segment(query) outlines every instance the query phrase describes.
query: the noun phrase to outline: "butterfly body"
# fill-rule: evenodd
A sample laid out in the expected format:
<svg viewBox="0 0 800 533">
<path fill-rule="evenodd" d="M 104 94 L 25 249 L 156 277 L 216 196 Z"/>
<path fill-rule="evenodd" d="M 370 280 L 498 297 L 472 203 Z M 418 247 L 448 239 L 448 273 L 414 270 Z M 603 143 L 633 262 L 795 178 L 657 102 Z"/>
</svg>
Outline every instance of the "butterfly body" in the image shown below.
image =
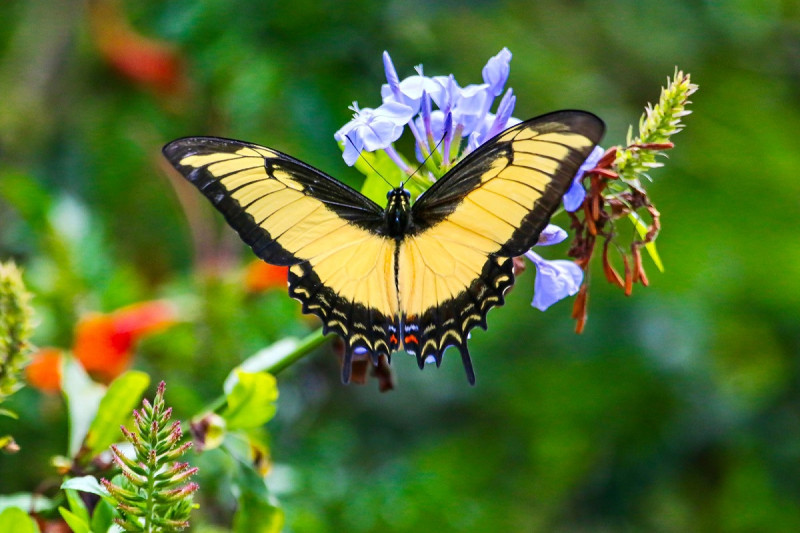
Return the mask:
<svg viewBox="0 0 800 533">
<path fill-rule="evenodd" d="M 388 235 L 396 239 L 401 240 L 404 235 L 408 233 L 411 224 L 410 209 L 410 192 L 402 187 L 398 187 L 390 191 L 387 195 L 387 205 L 385 209 L 386 230 Z"/>
<path fill-rule="evenodd" d="M 505 291 L 514 284 L 513 259 L 532 247 L 571 183 L 576 172 L 601 137 L 605 126 L 598 117 L 582 111 L 562 111 L 535 118 L 513 126 L 473 151 L 411 203 L 409 192 L 401 187 L 390 190 L 384 208 L 344 184 L 306 164 L 276 150 L 240 141 L 208 137 L 193 137 L 176 140 L 163 147 L 166 158 L 205 195 L 260 258 L 274 264 L 289 266 L 289 294 L 302 303 L 303 312 L 318 315 L 326 332 L 333 331 L 345 341 L 342 381 L 349 381 L 352 356 L 367 353 L 375 360 L 402 349 L 415 356 L 420 368 L 430 356 L 440 365 L 444 351 L 452 345 L 459 350 L 470 384 L 475 380 L 467 344 L 468 332 L 476 326 L 485 328 L 488 309 L 503 304 Z"/>
</svg>

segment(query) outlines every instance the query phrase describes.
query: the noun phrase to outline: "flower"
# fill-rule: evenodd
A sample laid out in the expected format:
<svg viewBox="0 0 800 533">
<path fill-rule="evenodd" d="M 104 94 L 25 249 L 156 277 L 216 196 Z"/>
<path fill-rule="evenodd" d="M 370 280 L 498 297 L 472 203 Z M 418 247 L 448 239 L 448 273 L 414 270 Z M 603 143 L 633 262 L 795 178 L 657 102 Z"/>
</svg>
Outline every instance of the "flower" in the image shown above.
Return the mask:
<svg viewBox="0 0 800 533">
<path fill-rule="evenodd" d="M 596 167 L 598 162 L 606 151 L 602 147 L 596 146 L 584 162 L 579 168 L 573 180 L 570 188 L 564 196 L 563 201 L 565 210 L 569 212 L 573 212 L 580 208 L 584 200 L 586 193 L 582 183 L 583 175 L 588 171 Z"/>
<path fill-rule="evenodd" d="M 288 268 L 269 264 L 259 259 L 253 261 L 245 268 L 244 281 L 246 289 L 250 292 L 262 292 L 274 288 L 286 288 L 287 284 Z"/>
<path fill-rule="evenodd" d="M 353 119 L 336 132 L 334 136 L 336 140 L 343 143 L 343 158 L 349 166 L 353 166 L 364 148 L 370 152 L 387 148 L 402 135 L 404 125 L 412 118 L 414 111 L 407 105 L 395 102 L 387 102 L 375 109 L 365 108 L 360 110 L 355 102 L 351 108 L 354 112 Z"/>
<path fill-rule="evenodd" d="M 577 293 L 583 280 L 583 272 L 579 266 L 572 261 L 562 260 L 547 260 L 531 250 L 524 255 L 536 266 L 536 276 L 532 306 L 543 311 L 558 301 L 566 297 Z M 568 233 L 557 225 L 549 224 L 539 235 L 538 246 L 546 246 L 559 243 L 566 239 Z"/>
<path fill-rule="evenodd" d="M 441 177 L 452 164 L 482 143 L 518 120 L 510 118 L 516 100 L 511 91 L 506 93 L 495 116 L 490 110 L 495 98 L 502 93 L 508 77 L 511 53 L 505 48 L 487 62 L 482 73 L 484 83 L 460 86 L 452 75 L 428 77 L 423 74 L 422 65 L 416 67 L 416 74 L 400 80 L 388 52 L 384 52 L 383 60 L 387 83 L 381 86 L 382 105 L 376 109 L 352 107 L 355 114 L 353 119 L 334 134 L 335 139 L 343 144 L 343 157 L 348 166 L 354 164 L 362 150 L 372 151 L 384 150 L 404 172 L 409 170 L 392 145 L 401 135 L 406 124 L 414 137 L 418 161 L 425 161 L 436 147 L 439 153 L 431 167 L 427 167 L 431 178 Z M 466 150 L 462 151 L 461 141 L 464 137 L 470 139 Z M 459 153 L 451 154 L 451 146 Z M 431 109 L 432 102 L 438 109 Z"/>
<path fill-rule="evenodd" d="M 418 74 L 406 78 L 400 82 L 388 52 L 384 51 L 383 58 L 387 82 L 381 88 L 381 96 L 384 103 L 391 102 L 401 103 L 411 108 L 413 113 L 417 113 L 420 109 L 423 94 L 434 95 L 437 99 L 443 88 L 437 81 L 423 75 L 421 66 L 417 67 Z"/>
<path fill-rule="evenodd" d="M 49 347 L 40 349 L 32 355 L 30 364 L 25 369 L 27 382 L 33 387 L 38 389 L 43 392 L 52 393 L 57 392 L 61 389 L 62 372 L 61 374 L 62 355 L 62 351 L 56 348 Z"/>
<path fill-rule="evenodd" d="M 146 399 L 142 401 L 142 409 L 133 411 L 135 426 L 132 431 L 121 426 L 122 434 L 135 451 L 132 458 L 123 453 L 117 445 L 111 444 L 113 461 L 123 474 L 110 481 L 102 477 L 100 483 L 108 491 L 110 499 L 116 503 L 119 516 L 113 520 L 125 531 L 177 531 L 188 527 L 192 504 L 192 496 L 199 488 L 198 484 L 189 480 L 199 469 L 179 460 L 192 446 L 192 442 L 180 443 L 183 436 L 179 420 L 169 424 L 172 408 L 166 406 L 164 399 L 165 384 L 162 380 L 152 404 Z"/>
<path fill-rule="evenodd" d="M 117 2 L 96 1 L 89 4 L 90 25 L 94 42 L 102 56 L 111 66 L 127 79 L 144 86 L 165 94 L 185 94 L 188 85 L 183 58 L 174 47 L 164 42 L 141 35 L 131 28 Z"/>
<path fill-rule="evenodd" d="M 489 59 L 482 71 L 482 75 L 484 82 L 490 87 L 490 91 L 495 97 L 502 93 L 502 90 L 508 78 L 510 70 L 509 64 L 512 57 L 511 53 L 505 46 L 498 54 Z"/>
<path fill-rule="evenodd" d="M 137 303 L 107 314 L 95 313 L 82 318 L 76 327 L 75 338 L 73 349 L 74 354 L 87 371 L 105 382 L 109 382 L 124 371 L 129 365 L 136 342 L 143 337 L 160 331 L 172 325 L 177 321 L 176 310 L 170 302 L 158 300 Z"/>
<path fill-rule="evenodd" d="M 583 271 L 574 262 L 566 260 L 546 260 L 531 250 L 524 255 L 534 263 L 536 270 L 536 276 L 532 306 L 544 311 L 553 304 L 566 297 L 577 293 L 583 280 Z"/>
</svg>

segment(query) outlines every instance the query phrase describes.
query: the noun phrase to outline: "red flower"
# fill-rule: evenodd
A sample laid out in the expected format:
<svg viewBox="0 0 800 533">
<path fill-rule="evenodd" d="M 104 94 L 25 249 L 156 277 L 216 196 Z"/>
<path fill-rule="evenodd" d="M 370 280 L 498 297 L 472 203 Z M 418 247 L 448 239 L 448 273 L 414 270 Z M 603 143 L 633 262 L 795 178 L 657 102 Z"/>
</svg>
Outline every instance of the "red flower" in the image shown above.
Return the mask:
<svg viewBox="0 0 800 533">
<path fill-rule="evenodd" d="M 119 309 L 109 314 L 92 314 L 81 319 L 76 328 L 73 350 L 75 356 L 89 373 L 105 382 L 110 382 L 127 368 L 132 357 L 135 344 L 142 337 L 162 330 L 174 324 L 177 320 L 173 305 L 165 301 L 152 301 L 139 303 Z"/>
<path fill-rule="evenodd" d="M 274 288 L 281 288 L 286 289 L 288 282 L 288 267 L 275 266 L 260 260 L 254 260 L 246 267 L 244 280 L 246 289 L 251 292 L 259 292 Z"/>
<path fill-rule="evenodd" d="M 183 60 L 176 50 L 167 43 L 141 35 L 130 27 L 118 2 L 107 0 L 99 0 L 89 3 L 91 24 L 95 43 L 102 55 L 120 74 L 137 83 L 163 93 L 179 93 L 186 89 L 186 82 Z"/>
<path fill-rule="evenodd" d="M 25 370 L 28 383 L 33 387 L 45 392 L 58 392 L 61 387 L 61 369 L 62 353 L 60 349 L 54 348 L 43 348 L 32 354 L 32 360 Z"/>
</svg>

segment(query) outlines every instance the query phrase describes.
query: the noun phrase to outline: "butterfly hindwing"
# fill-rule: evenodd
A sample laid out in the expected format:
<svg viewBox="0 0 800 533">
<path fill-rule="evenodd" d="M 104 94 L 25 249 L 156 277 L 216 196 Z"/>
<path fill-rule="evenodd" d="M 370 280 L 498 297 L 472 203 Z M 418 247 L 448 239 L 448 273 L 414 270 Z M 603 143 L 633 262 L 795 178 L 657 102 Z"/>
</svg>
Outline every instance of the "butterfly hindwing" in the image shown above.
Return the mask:
<svg viewBox="0 0 800 533">
<path fill-rule="evenodd" d="M 388 354 L 397 348 L 397 299 L 394 279 L 396 242 L 381 235 L 384 219 L 383 210 L 358 192 L 308 165 L 274 150 L 247 143 L 219 138 L 195 137 L 176 140 L 163 148 L 166 158 L 221 211 L 228 222 L 259 257 L 270 263 L 289 266 L 289 294 L 302 303 L 304 312 L 315 314 L 322 319 L 326 331 L 334 331 L 346 341 L 346 361 L 355 351 L 364 350 L 376 355 Z M 349 372 L 349 362 L 342 371 Z"/>
</svg>

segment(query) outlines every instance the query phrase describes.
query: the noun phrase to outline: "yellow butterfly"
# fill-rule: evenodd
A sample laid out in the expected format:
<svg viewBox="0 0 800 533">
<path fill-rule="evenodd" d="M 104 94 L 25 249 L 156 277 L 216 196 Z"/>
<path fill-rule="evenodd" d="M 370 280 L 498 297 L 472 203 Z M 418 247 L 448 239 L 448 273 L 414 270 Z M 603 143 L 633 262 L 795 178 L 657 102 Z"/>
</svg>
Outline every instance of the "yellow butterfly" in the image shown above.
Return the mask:
<svg viewBox="0 0 800 533">
<path fill-rule="evenodd" d="M 517 124 L 478 147 L 411 203 L 409 192 L 401 186 L 388 192 L 384 208 L 346 185 L 303 162 L 275 150 L 240 141 L 210 137 L 186 137 L 167 144 L 162 150 L 168 161 L 210 200 L 258 257 L 270 263 L 289 266 L 289 294 L 302 303 L 302 312 L 315 314 L 322 320 L 324 332 L 335 331 L 345 342 L 342 380 L 349 382 L 353 354 L 369 353 L 374 362 L 401 349 L 416 356 L 420 369 L 431 355 L 438 365 L 447 346 L 458 348 L 470 383 L 476 381 L 467 346 L 468 332 L 477 325 L 485 329 L 488 309 L 504 304 L 504 293 L 514 282 L 512 260 L 534 246 L 579 168 L 603 135 L 604 123 L 595 115 L 580 111 L 558 111 Z"/>
</svg>

